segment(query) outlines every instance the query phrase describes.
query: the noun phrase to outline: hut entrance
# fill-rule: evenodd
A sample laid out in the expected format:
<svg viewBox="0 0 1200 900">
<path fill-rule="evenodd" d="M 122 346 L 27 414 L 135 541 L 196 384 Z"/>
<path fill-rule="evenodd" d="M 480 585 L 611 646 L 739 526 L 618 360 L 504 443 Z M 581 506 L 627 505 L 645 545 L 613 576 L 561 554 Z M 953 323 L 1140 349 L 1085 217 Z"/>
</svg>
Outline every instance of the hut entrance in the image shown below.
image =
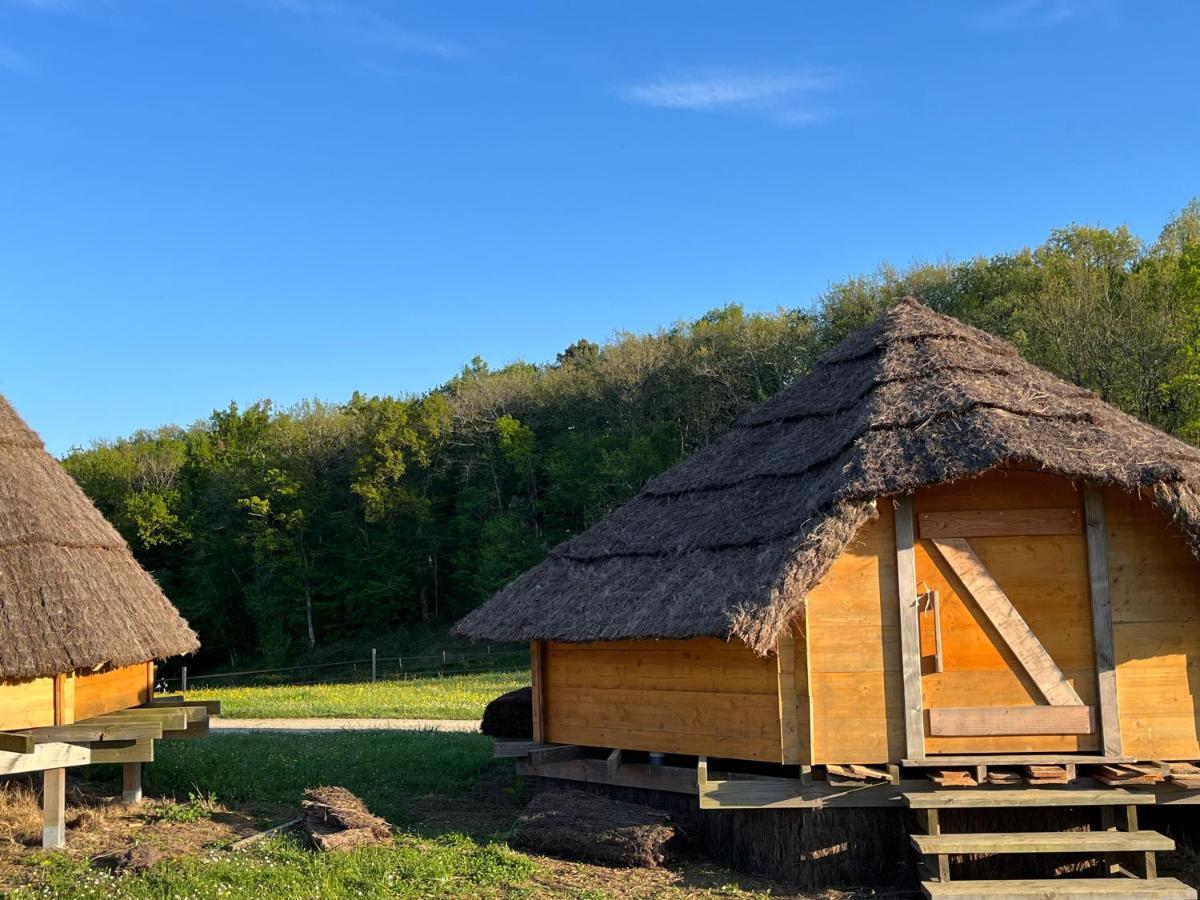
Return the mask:
<svg viewBox="0 0 1200 900">
<path fill-rule="evenodd" d="M 1087 553 L 1080 493 L 1071 482 L 1038 472 L 1002 470 L 971 481 L 931 489 L 914 496 L 917 576 L 926 754 L 1085 752 L 1100 749 L 1096 709 L 1097 685 Z"/>
</svg>

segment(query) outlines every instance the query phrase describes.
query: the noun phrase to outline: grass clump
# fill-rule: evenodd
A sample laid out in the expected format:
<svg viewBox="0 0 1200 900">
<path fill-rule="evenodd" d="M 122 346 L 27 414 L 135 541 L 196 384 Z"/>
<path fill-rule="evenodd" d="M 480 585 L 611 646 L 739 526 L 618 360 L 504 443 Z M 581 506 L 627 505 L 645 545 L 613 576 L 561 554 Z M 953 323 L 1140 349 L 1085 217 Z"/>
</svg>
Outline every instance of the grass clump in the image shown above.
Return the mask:
<svg viewBox="0 0 1200 900">
<path fill-rule="evenodd" d="M 498 695 L 529 684 L 529 671 L 519 669 L 510 671 L 438 676 L 372 682 L 302 685 L 276 685 L 208 688 L 187 691 L 188 699 L 221 700 L 223 715 L 233 718 L 303 718 L 307 717 L 477 719 L 482 716 L 484 706 Z"/>
<path fill-rule="evenodd" d="M 390 846 L 360 849 L 347 854 L 315 854 L 288 837 L 267 840 L 250 850 L 160 862 L 138 876 L 122 876 L 61 854 L 44 857 L 34 880 L 8 894 L 16 900 L 47 896 L 113 900 L 160 900 L 166 898 L 252 897 L 259 898 L 393 898 L 453 896 L 502 896 L 529 878 L 535 869 L 532 861 L 495 843 L 480 844 L 455 835 L 427 840 L 400 835 Z"/>
</svg>

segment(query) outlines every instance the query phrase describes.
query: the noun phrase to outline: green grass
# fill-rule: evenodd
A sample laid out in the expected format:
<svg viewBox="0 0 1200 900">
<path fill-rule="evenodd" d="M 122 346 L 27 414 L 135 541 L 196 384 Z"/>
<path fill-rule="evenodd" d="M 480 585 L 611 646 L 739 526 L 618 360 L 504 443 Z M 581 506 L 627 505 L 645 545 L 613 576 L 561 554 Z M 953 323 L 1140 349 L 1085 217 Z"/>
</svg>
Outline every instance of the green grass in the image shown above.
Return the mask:
<svg viewBox="0 0 1200 900">
<path fill-rule="evenodd" d="M 214 897 L 297 898 L 495 896 L 518 895 L 536 868 L 527 858 L 484 836 L 449 833 L 421 837 L 410 829 L 399 834 L 390 846 L 357 850 L 349 854 L 316 854 L 287 837 L 272 839 L 251 850 L 234 853 L 215 851 L 190 859 L 161 862 L 140 875 L 119 876 L 62 853 L 33 857 L 27 875 L 28 885 L 13 888 L 10 897 L 135 898 L 203 898 Z M 324 784 L 343 785 L 363 798 L 371 809 L 404 829 L 410 821 L 409 802 L 430 795 L 462 796 L 488 769 L 507 765 L 491 758 L 491 740 L 477 734 L 419 732 L 343 733 L 314 736 L 277 734 L 219 736 L 197 741 L 161 742 L 155 762 L 145 768 L 148 793 L 189 798 L 176 806 L 200 814 L 213 796 L 223 803 L 281 802 L 297 808 L 304 789 Z M 93 776 L 116 775 L 116 768 L 94 767 Z"/>
<path fill-rule="evenodd" d="M 222 715 L 234 718 L 300 718 L 304 717 L 474 719 L 481 717 L 485 705 L 500 694 L 529 684 L 529 670 L 510 671 L 340 684 L 263 686 L 191 689 L 187 693 L 188 699 L 213 699 L 222 701 Z"/>
</svg>

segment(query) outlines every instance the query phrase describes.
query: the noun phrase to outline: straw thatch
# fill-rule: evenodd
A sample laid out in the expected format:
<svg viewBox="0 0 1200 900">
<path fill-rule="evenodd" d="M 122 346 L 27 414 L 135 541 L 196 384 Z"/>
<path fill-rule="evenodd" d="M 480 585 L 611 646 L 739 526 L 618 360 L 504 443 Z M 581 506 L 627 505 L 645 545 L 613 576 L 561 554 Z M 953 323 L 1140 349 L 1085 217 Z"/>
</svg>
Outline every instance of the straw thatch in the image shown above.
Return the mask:
<svg viewBox="0 0 1200 900">
<path fill-rule="evenodd" d="M 169 602 L 153 578 L 140 567 L 122 538 L 98 511 L 66 471 L 46 451 L 38 438 L 0 395 L 0 679 L 48 675 L 109 664 L 127 665 L 194 651 L 199 645 L 196 635 Z"/>
<path fill-rule="evenodd" d="M 460 622 L 456 632 L 472 639 L 578 641 L 709 636 L 740 639 L 762 655 L 771 650 L 781 629 L 802 611 L 804 598 L 863 525 L 876 517 L 876 499 L 974 476 L 1006 464 L 1030 465 L 1078 481 L 1117 486 L 1146 495 L 1181 528 L 1193 552 L 1200 557 L 1200 452 L 1023 360 L 1009 344 L 908 299 L 844 341 L 819 360 L 811 373 L 740 419 L 725 436 L 649 483 L 636 498 L 548 556 Z"/>
</svg>

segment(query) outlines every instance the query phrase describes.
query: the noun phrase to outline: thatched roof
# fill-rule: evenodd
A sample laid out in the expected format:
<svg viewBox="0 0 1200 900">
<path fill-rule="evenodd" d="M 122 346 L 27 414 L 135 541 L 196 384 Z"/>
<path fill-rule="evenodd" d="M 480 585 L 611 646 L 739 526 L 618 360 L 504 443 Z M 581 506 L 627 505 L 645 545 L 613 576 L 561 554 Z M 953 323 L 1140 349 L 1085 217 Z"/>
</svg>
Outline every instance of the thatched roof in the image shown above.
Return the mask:
<svg viewBox="0 0 1200 900">
<path fill-rule="evenodd" d="M 1113 485 L 1149 496 L 1183 531 L 1194 553 L 1200 554 L 1200 452 L 1023 360 L 1009 344 L 908 299 L 822 356 L 808 375 L 741 418 L 726 435 L 647 484 L 640 494 L 579 536 L 563 544 L 457 624 L 457 634 L 479 639 L 579 641 L 709 636 L 740 639 L 763 655 L 771 650 L 781 629 L 802 611 L 804 598 L 863 525 L 876 516 L 876 499 L 978 475 L 1004 464 L 1029 464 L 1074 480 Z"/>
<path fill-rule="evenodd" d="M 138 564 L 124 540 L 99 512 L 67 472 L 45 450 L 40 440 L 0 395 L 0 678 L 19 678 L 54 674 L 106 664 L 127 665 L 194 651 L 200 646 L 197 638 L 148 573 Z"/>
</svg>

